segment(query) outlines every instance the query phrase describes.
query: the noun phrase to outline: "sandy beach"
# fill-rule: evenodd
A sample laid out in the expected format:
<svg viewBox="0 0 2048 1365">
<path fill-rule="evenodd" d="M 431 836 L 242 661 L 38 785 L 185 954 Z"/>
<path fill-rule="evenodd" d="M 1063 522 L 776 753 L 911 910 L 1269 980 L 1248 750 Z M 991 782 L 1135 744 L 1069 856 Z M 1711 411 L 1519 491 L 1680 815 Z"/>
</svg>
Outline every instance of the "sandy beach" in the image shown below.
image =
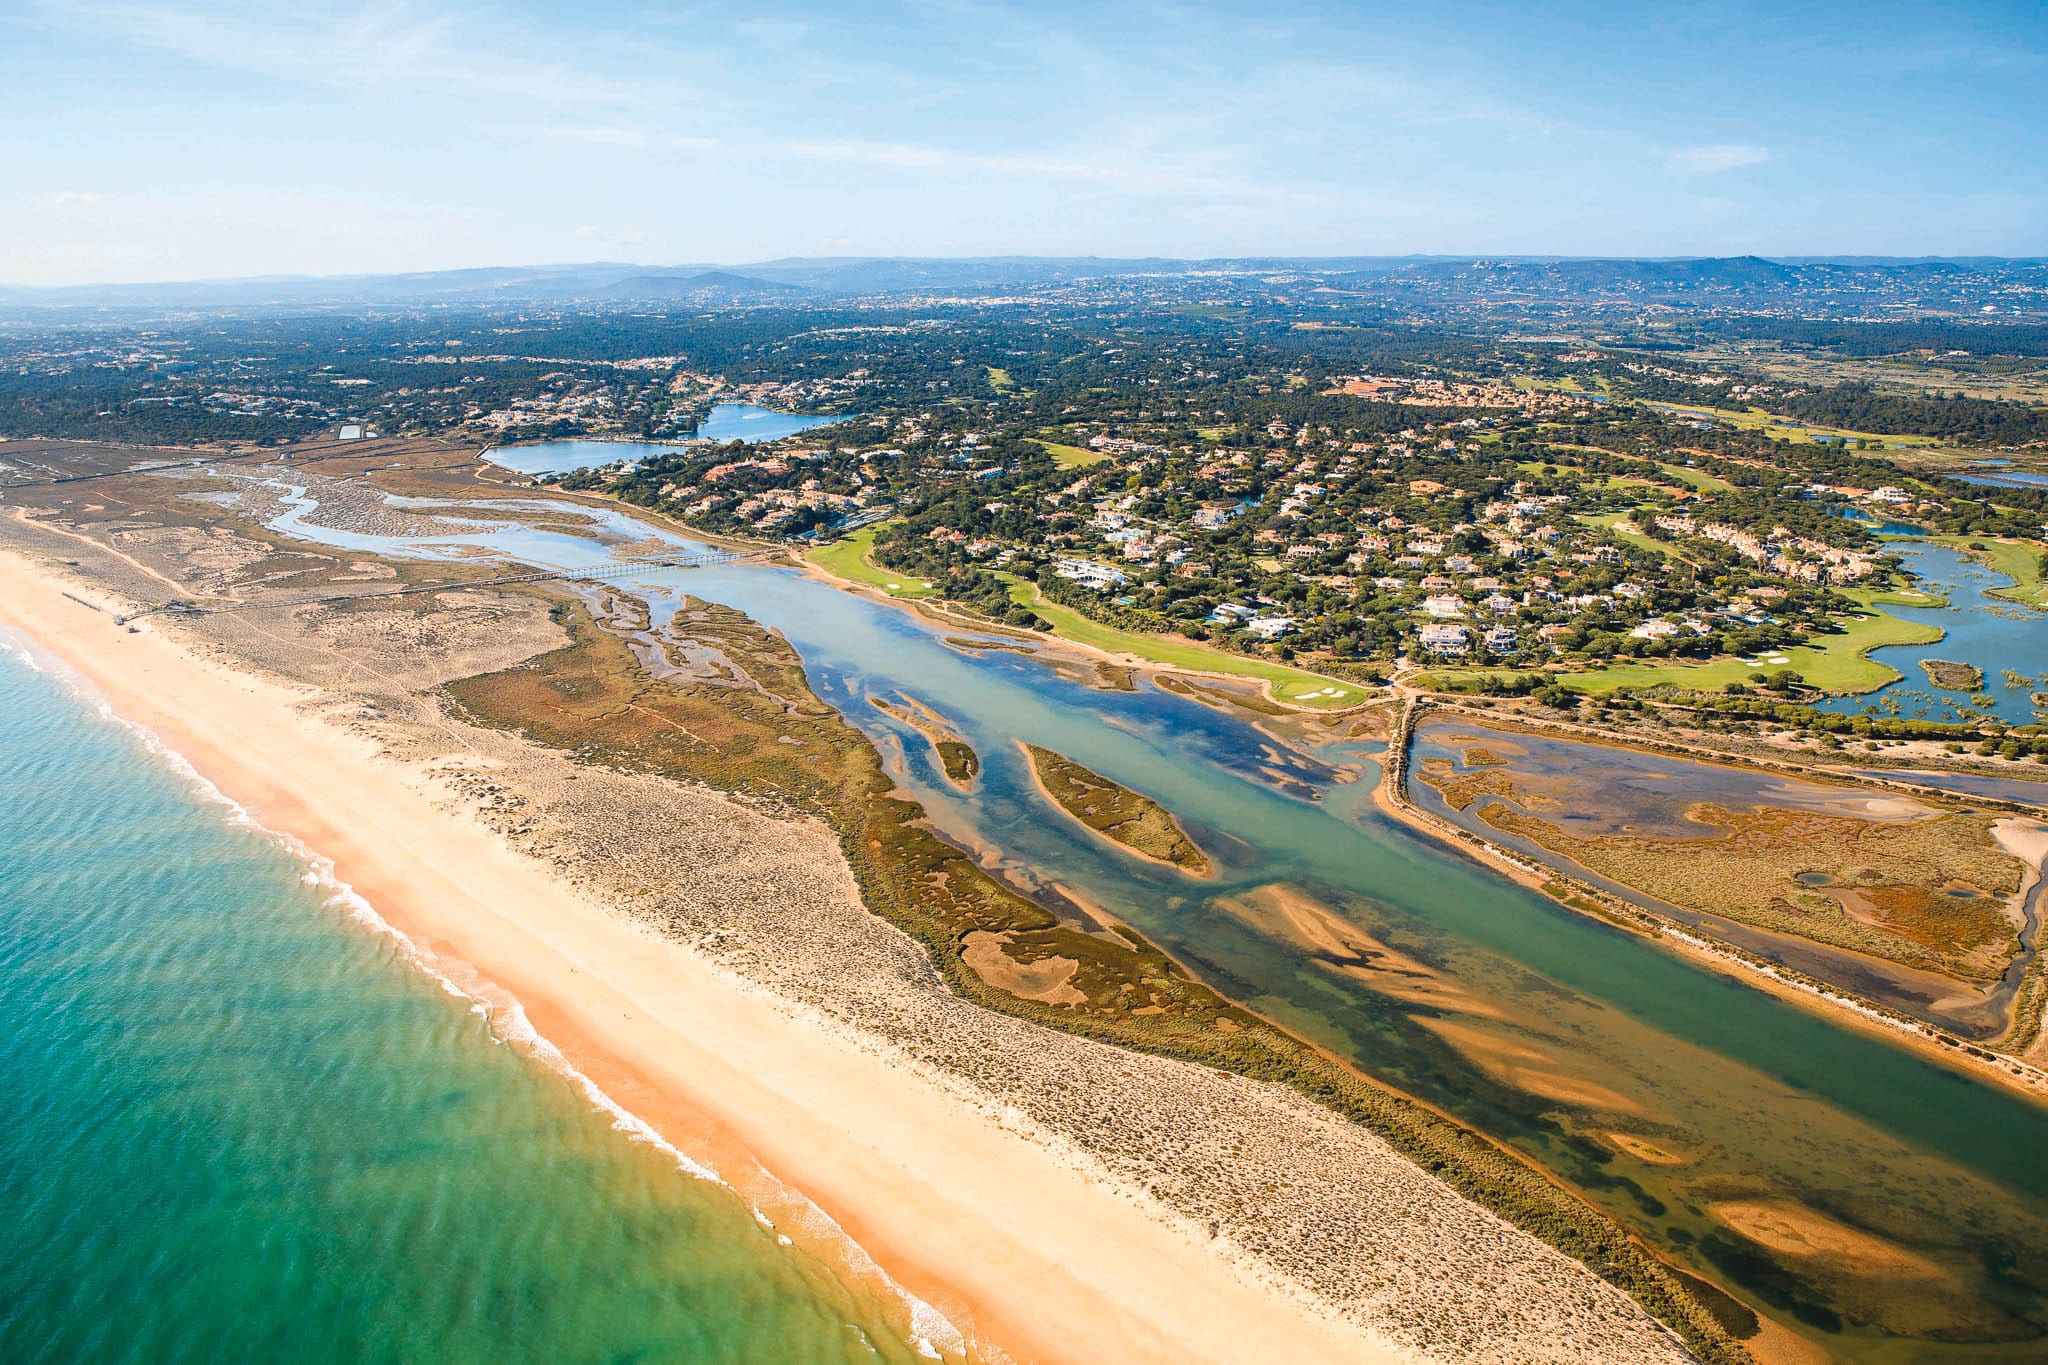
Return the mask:
<svg viewBox="0 0 2048 1365">
<path fill-rule="evenodd" d="M 133 634 L 22 559 L 0 556 L 0 621 L 23 630 L 89 680 L 123 717 L 147 728 L 266 827 L 299 839 L 446 971 L 517 1001 L 537 1030 L 583 1072 L 658 1130 L 709 1131 L 728 1170 L 741 1151 L 828 1212 L 894 1279 L 1001 1351 L 1026 1360 L 1234 1360 L 1254 1340 L 1267 1360 L 1395 1361 L 1418 1358 L 1350 1327 L 1317 1322 L 1296 1304 L 1246 1283 L 1221 1262 L 1039 1146 L 964 1108 L 941 1088 L 748 990 L 688 950 L 613 916 L 504 848 L 491 833 L 440 808 L 404 771 L 298 709 L 302 696 L 196 658 L 150 625 Z"/>
<path fill-rule="evenodd" d="M 459 591 L 387 616 L 303 610 L 117 624 L 128 598 L 249 571 L 263 547 L 169 528 L 103 541 L 56 525 L 11 521 L 7 538 L 32 552 L 0 551 L 0 623 L 23 629 L 258 819 L 322 856 L 440 971 L 496 1005 L 509 1036 L 531 1027 L 623 1109 L 720 1174 L 783 1230 L 889 1298 L 932 1305 L 927 1334 L 952 1359 L 1242 1361 L 1251 1342 L 1262 1361 L 1684 1359 L 1682 1347 L 1631 1300 L 1582 1266 L 1463 1198 L 1369 1132 L 1289 1090 L 1063 1035 L 977 1007 L 949 992 L 917 944 L 865 909 L 834 837 L 821 823 L 746 805 L 692 784 L 587 765 L 514 736 L 467 726 L 434 697 L 441 682 L 517 661 L 560 641 L 541 601 Z"/>
</svg>

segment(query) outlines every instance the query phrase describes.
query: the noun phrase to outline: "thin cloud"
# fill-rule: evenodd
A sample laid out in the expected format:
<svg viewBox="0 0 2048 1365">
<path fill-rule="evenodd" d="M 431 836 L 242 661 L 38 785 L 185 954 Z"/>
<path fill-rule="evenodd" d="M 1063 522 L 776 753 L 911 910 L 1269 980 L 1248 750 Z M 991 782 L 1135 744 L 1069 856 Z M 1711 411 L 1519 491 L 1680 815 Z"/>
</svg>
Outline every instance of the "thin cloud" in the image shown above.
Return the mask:
<svg viewBox="0 0 2048 1365">
<path fill-rule="evenodd" d="M 930 145 L 846 141 L 792 142 L 762 150 L 802 158 L 868 165 L 901 171 L 941 174 L 978 172 L 1016 180 L 1077 183 L 1148 194 L 1198 194 L 1233 196 L 1257 192 L 1257 188 L 1201 171 L 1148 162 L 1140 155 L 1105 158 L 1074 158 L 1059 156 L 969 153 Z"/>
<path fill-rule="evenodd" d="M 659 129 L 630 125 L 564 123 L 539 128 L 507 127 L 505 131 L 555 140 L 636 151 L 714 151 L 722 145 L 717 138 L 692 136 Z"/>
<path fill-rule="evenodd" d="M 1717 174 L 1744 167 L 1761 164 L 1771 159 L 1769 149 L 1761 146 L 1738 144 L 1715 144 L 1684 148 L 1668 153 L 1667 167 L 1680 175 L 1695 176 Z"/>
<path fill-rule="evenodd" d="M 648 92 L 613 75 L 566 66 L 506 29 L 486 29 L 465 13 L 397 0 L 288 6 L 241 3 L 210 7 L 176 0 L 45 0 L 41 11 L 54 22 L 204 66 L 300 85 L 318 85 L 353 91 L 399 89 L 495 100 L 511 98 L 560 107 L 617 108 L 648 104 Z"/>
<path fill-rule="evenodd" d="M 610 247 L 637 247 L 646 243 L 649 237 L 645 231 L 637 228 L 603 227 L 593 225 L 580 225 L 573 228 L 572 235 L 579 240 L 597 242 Z"/>
</svg>

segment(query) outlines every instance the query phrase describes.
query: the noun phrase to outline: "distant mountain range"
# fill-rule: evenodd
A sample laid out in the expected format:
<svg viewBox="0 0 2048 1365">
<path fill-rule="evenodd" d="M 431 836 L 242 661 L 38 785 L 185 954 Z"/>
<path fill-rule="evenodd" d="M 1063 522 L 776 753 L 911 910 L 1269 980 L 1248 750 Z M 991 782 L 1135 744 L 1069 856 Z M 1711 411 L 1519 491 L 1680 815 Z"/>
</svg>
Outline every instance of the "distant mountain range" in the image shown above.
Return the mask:
<svg viewBox="0 0 2048 1365">
<path fill-rule="evenodd" d="M 1285 284 L 1289 277 L 1309 277 L 1327 286 L 1443 300 L 1513 298 L 1753 303 L 1807 293 L 1875 297 L 2013 283 L 2048 291 L 2048 260 L 1991 258 L 1760 257 L 1615 259 L 1554 257 L 1409 257 L 1211 259 L 1046 257 L 784 259 L 729 266 L 694 264 L 662 267 L 606 262 L 336 277 L 272 277 L 198 282 L 37 288 L 0 286 L 0 306 L 18 308 L 143 309 L 388 306 L 502 303 L 681 304 L 711 308 L 920 295 L 986 295 L 1144 276 L 1233 275 Z"/>
</svg>

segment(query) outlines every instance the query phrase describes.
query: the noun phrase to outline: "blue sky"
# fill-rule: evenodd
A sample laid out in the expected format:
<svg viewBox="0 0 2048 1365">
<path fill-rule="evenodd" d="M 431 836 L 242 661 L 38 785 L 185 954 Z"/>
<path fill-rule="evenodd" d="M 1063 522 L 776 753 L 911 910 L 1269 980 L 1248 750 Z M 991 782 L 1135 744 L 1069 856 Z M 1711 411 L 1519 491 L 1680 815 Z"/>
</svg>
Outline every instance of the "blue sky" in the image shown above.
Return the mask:
<svg viewBox="0 0 2048 1365">
<path fill-rule="evenodd" d="M 663 263 L 847 254 L 2048 254 L 2048 5 L 2032 0 L 1963 5 L 1862 3 L 1520 4 L 867 3 L 858 5 L 616 4 L 159 0 L 5 0 L 0 5 L 0 281 L 44 283 L 369 271 L 602 259 Z"/>
</svg>

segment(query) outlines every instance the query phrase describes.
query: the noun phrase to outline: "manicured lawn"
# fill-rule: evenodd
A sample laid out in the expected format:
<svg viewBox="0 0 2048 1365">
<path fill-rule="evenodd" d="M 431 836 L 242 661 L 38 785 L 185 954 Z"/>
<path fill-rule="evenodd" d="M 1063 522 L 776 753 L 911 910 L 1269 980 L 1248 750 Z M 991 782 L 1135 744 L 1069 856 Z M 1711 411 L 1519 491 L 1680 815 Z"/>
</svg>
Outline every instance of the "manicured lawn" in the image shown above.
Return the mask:
<svg viewBox="0 0 2048 1365">
<path fill-rule="evenodd" d="M 1028 607 L 1053 625 L 1057 635 L 1110 652 L 1129 654 L 1163 666 L 1270 681 L 1275 698 L 1295 705 L 1318 708 L 1337 708 L 1359 704 L 1371 695 L 1363 688 L 1281 664 L 1165 636 L 1121 630 L 1101 624 L 1073 610 L 1041 598 L 1034 584 L 1017 579 L 1010 584 L 1011 600 Z"/>
<path fill-rule="evenodd" d="M 1586 514 L 1576 517 L 1581 523 L 1603 529 L 1628 544 L 1674 558 L 1682 562 L 1693 563 L 1684 553 L 1674 546 L 1640 532 L 1629 532 L 1618 529 L 1616 523 L 1630 519 L 1630 514 L 1625 512 L 1601 514 Z"/>
<path fill-rule="evenodd" d="M 1653 401 L 1650 406 L 1675 415 L 1705 418 L 1725 423 L 1738 429 L 1761 431 L 1770 438 L 1800 444 L 1816 443 L 1816 437 L 1874 441 L 1888 446 L 1937 447 L 1945 444 L 1940 438 L 1903 434 L 1872 433 L 1812 424 L 1803 425 L 1753 406 L 1743 411 Z"/>
<path fill-rule="evenodd" d="M 1864 615 L 1837 620 L 1845 628 L 1842 634 L 1820 637 L 1820 643 L 1782 650 L 1785 662 L 1748 662 L 1733 657 L 1701 662 L 1619 662 L 1602 669 L 1549 675 L 1560 687 L 1597 696 L 1623 688 L 1670 686 L 1711 691 L 1731 682 L 1747 682 L 1752 673 L 1792 669 L 1807 683 L 1830 693 L 1857 694 L 1872 691 L 1900 677 L 1896 670 L 1868 659 L 1869 650 L 1888 645 L 1933 643 L 1943 637 L 1940 628 L 1908 621 L 1878 610 L 1876 604 L 1891 594 L 1876 590 L 1860 590 L 1848 594 L 1869 609 Z M 1525 671 L 1512 668 L 1436 669 L 1428 675 L 1433 679 L 1515 675 Z"/>
<path fill-rule="evenodd" d="M 1063 468 L 1082 467 L 1098 463 L 1109 458 L 1106 454 L 1080 447 L 1039 439 L 1038 443 L 1052 455 L 1058 465 Z"/>
<path fill-rule="evenodd" d="M 933 596 L 935 591 L 927 582 L 887 570 L 873 563 L 869 556 L 877 532 L 884 523 L 864 528 L 834 543 L 808 551 L 805 556 L 808 561 L 845 580 L 881 589 L 893 596 L 903 598 L 920 598 Z"/>
<path fill-rule="evenodd" d="M 1669 477 L 1683 482 L 1700 491 L 1729 491 L 1734 487 L 1723 479 L 1701 470 L 1676 465 L 1659 463 L 1658 468 Z"/>
<path fill-rule="evenodd" d="M 987 376 L 991 387 L 1000 392 L 1009 390 L 1015 387 L 1014 380 L 1007 369 L 999 367 L 986 367 Z"/>
</svg>

